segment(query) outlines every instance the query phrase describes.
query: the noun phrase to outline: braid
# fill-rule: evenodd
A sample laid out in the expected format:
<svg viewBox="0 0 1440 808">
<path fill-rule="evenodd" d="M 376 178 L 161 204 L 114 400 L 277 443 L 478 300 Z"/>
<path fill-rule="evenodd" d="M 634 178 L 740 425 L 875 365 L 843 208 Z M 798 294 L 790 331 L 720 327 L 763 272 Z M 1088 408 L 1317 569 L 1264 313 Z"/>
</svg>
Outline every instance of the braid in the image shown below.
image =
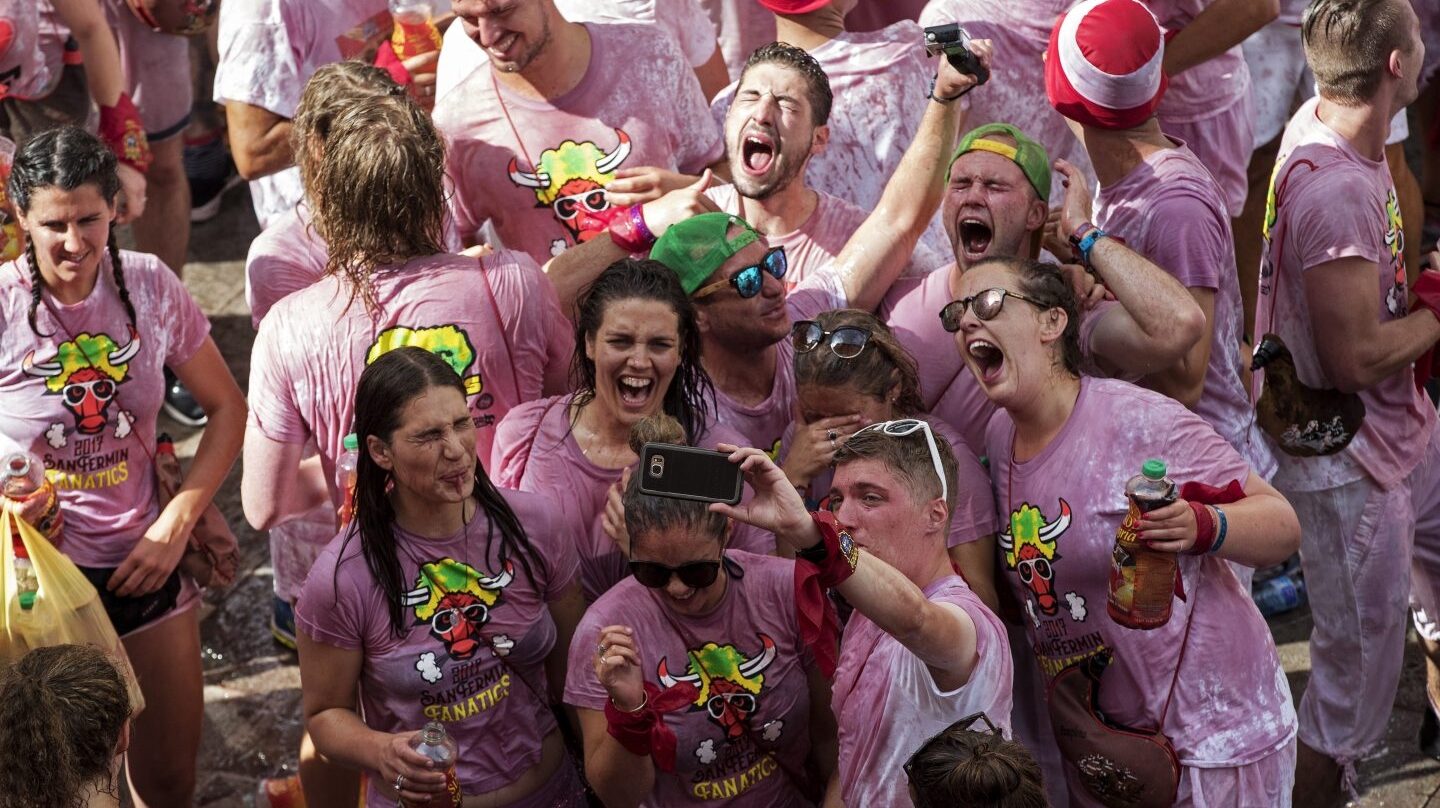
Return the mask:
<svg viewBox="0 0 1440 808">
<path fill-rule="evenodd" d="M 37 323 L 38 308 L 41 304 L 44 286 L 44 280 L 38 265 L 34 242 L 26 238 L 26 256 L 31 274 L 32 298 L 27 317 L 30 328 L 36 336 L 45 337 L 53 336 L 50 334 L 43 334 L 39 331 Z"/>
<path fill-rule="evenodd" d="M 107 245 L 112 262 L 112 270 L 114 279 L 120 299 L 125 308 L 129 323 L 132 329 L 136 327 L 136 313 L 130 298 L 123 274 L 121 257 L 113 227 L 109 234 Z"/>
</svg>

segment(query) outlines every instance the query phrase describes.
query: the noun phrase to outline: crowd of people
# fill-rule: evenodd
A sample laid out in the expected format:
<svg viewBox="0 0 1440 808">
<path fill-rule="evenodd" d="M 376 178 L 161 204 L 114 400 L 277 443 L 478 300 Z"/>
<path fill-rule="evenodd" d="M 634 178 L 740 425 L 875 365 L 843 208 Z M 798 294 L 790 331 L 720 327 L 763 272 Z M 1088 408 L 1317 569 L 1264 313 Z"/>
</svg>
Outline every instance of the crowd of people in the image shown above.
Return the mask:
<svg viewBox="0 0 1440 808">
<path fill-rule="evenodd" d="M 1431 659 L 1420 750 L 1440 760 L 1440 432 L 1428 386 L 1440 332 L 1440 6 L 1429 0 L 452 0 L 0 0 L 0 155 L 10 159 L 0 254 L 0 447 L 41 461 L 64 514 L 59 548 L 95 586 L 130 666 L 81 645 L 38 648 L 0 673 L 0 805 L 194 804 L 203 708 L 197 581 L 180 562 L 237 458 L 244 518 L 270 541 L 275 639 L 298 653 L 304 703 L 298 776 L 258 783 L 259 805 L 292 806 L 1333 806 L 1365 788 L 1354 768 L 1385 737 L 1411 622 Z M 219 204 L 232 157 L 262 225 L 245 264 L 254 351 L 227 363 L 180 277 L 194 211 Z M 1311 676 L 1297 701 L 1251 591 L 1253 574 L 1298 556 L 1312 601 Z M 743 482 L 737 502 L 676 498 L 644 486 L 640 458 L 653 443 L 719 451 Z M 204 433 L 173 496 L 157 484 L 163 413 Z M 194 111 L 221 104 L 230 159 Z M 1164 615 L 1135 616 L 1142 584 Z M 1169 495 L 1151 502 L 1135 487 L 1164 482 Z M 212 43 L 213 76 L 190 65 Z M 138 681 L 143 710 L 126 695 L 124 670 Z"/>
</svg>

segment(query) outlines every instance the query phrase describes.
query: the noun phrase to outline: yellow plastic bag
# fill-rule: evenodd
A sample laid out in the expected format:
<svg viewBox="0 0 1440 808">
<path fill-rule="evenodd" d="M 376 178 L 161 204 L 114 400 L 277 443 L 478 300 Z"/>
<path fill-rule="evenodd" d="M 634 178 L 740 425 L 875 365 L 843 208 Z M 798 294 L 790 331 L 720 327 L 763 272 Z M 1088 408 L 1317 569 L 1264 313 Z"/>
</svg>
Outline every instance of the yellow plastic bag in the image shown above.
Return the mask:
<svg viewBox="0 0 1440 808">
<path fill-rule="evenodd" d="M 15 663 L 31 649 L 64 644 L 91 645 L 106 653 L 126 683 L 134 713 L 138 715 L 144 706 L 144 699 L 127 655 L 102 605 L 96 590 L 73 563 L 27 522 L 14 514 L 8 504 L 0 504 L 0 665 L 7 666 Z M 18 531 L 38 581 L 38 590 L 32 609 L 23 609 L 19 604 L 12 531 Z"/>
</svg>

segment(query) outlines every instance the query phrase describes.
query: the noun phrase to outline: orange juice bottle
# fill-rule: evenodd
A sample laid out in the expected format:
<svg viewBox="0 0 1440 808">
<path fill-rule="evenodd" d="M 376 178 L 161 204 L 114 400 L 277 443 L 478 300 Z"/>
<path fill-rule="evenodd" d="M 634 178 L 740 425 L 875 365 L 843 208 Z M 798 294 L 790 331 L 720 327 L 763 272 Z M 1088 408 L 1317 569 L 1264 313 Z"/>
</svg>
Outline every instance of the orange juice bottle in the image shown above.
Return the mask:
<svg viewBox="0 0 1440 808">
<path fill-rule="evenodd" d="M 1151 459 L 1144 462 L 1141 473 L 1127 481 L 1126 490 L 1129 509 L 1117 531 L 1112 557 L 1107 608 L 1108 614 L 1118 624 L 1132 629 L 1149 630 L 1165 625 L 1170 618 L 1175 585 L 1177 562 L 1175 553 L 1151 550 L 1137 533 L 1142 514 L 1175 502 L 1178 496 L 1176 486 L 1167 477 L 1167 466 L 1162 460 Z"/>
</svg>

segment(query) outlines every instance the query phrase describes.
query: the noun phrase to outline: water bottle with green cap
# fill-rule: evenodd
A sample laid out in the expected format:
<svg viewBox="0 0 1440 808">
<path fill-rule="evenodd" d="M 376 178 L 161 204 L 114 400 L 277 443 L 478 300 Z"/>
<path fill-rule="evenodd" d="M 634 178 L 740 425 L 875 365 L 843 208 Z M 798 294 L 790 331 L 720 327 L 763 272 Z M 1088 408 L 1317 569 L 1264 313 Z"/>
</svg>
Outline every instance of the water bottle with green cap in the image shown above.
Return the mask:
<svg viewBox="0 0 1440 808">
<path fill-rule="evenodd" d="M 1142 515 L 1175 502 L 1178 496 L 1176 485 L 1168 478 L 1165 461 L 1158 459 L 1148 459 L 1142 464 L 1141 473 L 1129 479 L 1125 491 L 1130 507 L 1117 531 L 1112 557 L 1107 612 L 1116 623 L 1132 629 L 1149 630 L 1165 625 L 1170 618 L 1177 567 L 1176 554 L 1151 550 L 1138 531 Z"/>
</svg>

